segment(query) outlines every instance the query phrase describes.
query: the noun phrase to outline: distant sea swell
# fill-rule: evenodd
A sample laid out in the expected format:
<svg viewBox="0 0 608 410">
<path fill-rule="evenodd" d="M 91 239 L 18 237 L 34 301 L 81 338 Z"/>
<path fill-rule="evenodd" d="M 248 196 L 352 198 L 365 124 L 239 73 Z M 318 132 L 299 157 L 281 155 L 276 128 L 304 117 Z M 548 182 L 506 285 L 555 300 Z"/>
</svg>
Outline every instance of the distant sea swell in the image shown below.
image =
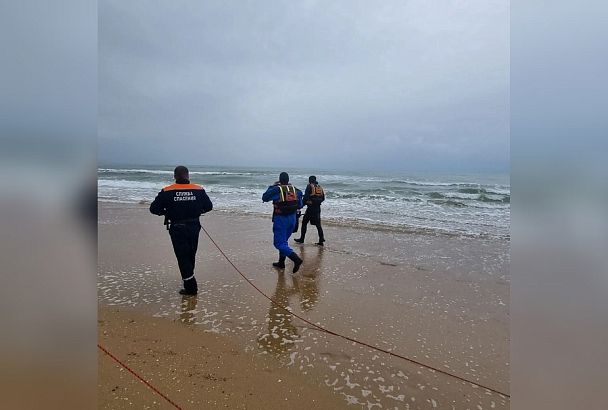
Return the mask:
<svg viewBox="0 0 608 410">
<path fill-rule="evenodd" d="M 510 219 L 510 187 L 508 175 L 478 174 L 457 175 L 435 174 L 377 174 L 309 171 L 289 170 L 292 183 L 304 191 L 309 175 L 314 173 L 325 190 L 327 198 L 323 206 L 323 216 L 325 220 L 342 224 L 373 225 L 410 231 L 419 231 L 463 235 L 509 237 Z M 272 207 L 261 202 L 261 196 L 265 189 L 277 179 L 278 171 L 258 168 L 190 167 L 191 181 L 203 185 L 214 202 L 215 208 L 219 210 L 242 213 L 269 214 Z M 162 187 L 172 182 L 172 169 L 168 167 L 105 167 L 98 169 L 98 197 L 100 201 L 127 203 L 149 203 Z"/>
</svg>

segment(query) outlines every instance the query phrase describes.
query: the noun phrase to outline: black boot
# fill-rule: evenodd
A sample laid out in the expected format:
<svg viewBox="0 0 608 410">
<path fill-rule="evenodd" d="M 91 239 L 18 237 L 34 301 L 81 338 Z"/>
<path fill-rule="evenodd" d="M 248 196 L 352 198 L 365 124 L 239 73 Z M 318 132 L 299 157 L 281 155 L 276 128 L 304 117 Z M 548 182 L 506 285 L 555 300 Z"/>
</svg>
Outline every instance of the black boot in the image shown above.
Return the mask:
<svg viewBox="0 0 608 410">
<path fill-rule="evenodd" d="M 188 279 L 183 281 L 183 285 L 184 287 L 179 292 L 179 294 L 184 295 L 188 295 L 192 296 L 197 294 L 198 290 L 197 282 L 195 277 L 193 276 Z"/>
<path fill-rule="evenodd" d="M 316 244 L 316 245 L 323 246 L 325 241 L 324 237 L 324 233 L 322 228 L 320 220 L 319 221 L 317 225 L 317 229 L 319 237 L 319 241 Z"/>
<path fill-rule="evenodd" d="M 300 266 L 303 262 L 301 258 L 294 252 L 293 252 L 289 255 L 289 259 L 291 259 L 294 263 L 293 271 L 291 272 L 295 273 L 299 270 Z"/>
<path fill-rule="evenodd" d="M 295 238 L 294 241 L 298 243 L 302 243 L 304 242 L 304 238 Z"/>
<path fill-rule="evenodd" d="M 279 255 L 279 261 L 272 264 L 274 267 L 281 268 L 285 268 L 285 261 L 286 257 L 283 255 Z"/>
</svg>

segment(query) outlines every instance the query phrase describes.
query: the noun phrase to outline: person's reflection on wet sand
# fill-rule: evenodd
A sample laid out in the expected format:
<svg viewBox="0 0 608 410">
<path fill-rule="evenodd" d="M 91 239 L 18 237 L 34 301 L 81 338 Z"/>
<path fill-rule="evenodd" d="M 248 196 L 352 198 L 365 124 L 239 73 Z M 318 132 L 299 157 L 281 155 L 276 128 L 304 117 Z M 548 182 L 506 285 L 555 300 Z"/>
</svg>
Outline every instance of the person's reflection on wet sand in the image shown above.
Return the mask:
<svg viewBox="0 0 608 410">
<path fill-rule="evenodd" d="M 299 278 L 295 277 L 293 279 L 294 287 L 296 291 L 300 298 L 300 306 L 303 311 L 308 311 L 312 310 L 318 301 L 319 295 L 318 279 L 315 275 L 315 277 L 303 277 Z"/>
<path fill-rule="evenodd" d="M 319 298 L 319 274 L 322 269 L 322 262 L 324 250 L 322 247 L 315 247 L 311 253 L 315 255 L 308 255 L 306 265 L 302 271 L 302 277 L 300 278 L 294 276 L 293 281 L 300 297 L 300 306 L 303 311 L 309 311 L 314 308 Z M 303 246 L 302 251 L 302 257 L 304 257 L 310 250 Z"/>
<path fill-rule="evenodd" d="M 196 296 L 183 295 L 182 297 L 181 306 L 180 321 L 186 324 L 190 324 L 194 323 L 197 304 L 198 300 Z"/>
<path fill-rule="evenodd" d="M 310 255 L 310 261 L 301 269 L 301 275 L 291 275 L 292 287 L 287 286 L 286 275 L 278 274 L 276 290 L 271 297 L 277 304 L 271 303 L 268 314 L 268 332 L 257 339 L 259 343 L 267 352 L 278 354 L 283 353 L 292 348 L 295 342 L 300 336 L 297 326 L 292 323 L 294 316 L 276 305 L 278 304 L 289 309 L 289 300 L 291 296 L 298 294 L 302 311 L 311 311 L 319 300 L 319 273 L 322 268 L 323 248 L 315 247 L 314 255 Z M 305 246 L 302 250 L 303 256 L 306 252 Z"/>
<path fill-rule="evenodd" d="M 268 315 L 269 320 L 268 325 L 268 333 L 265 334 L 258 338 L 258 342 L 264 349 L 270 353 L 280 354 L 285 352 L 293 346 L 295 340 L 299 338 L 299 334 L 296 327 L 292 323 L 293 316 L 282 308 L 278 307 L 275 303 L 271 303 Z M 281 273 L 278 276 L 276 289 L 272 298 L 277 304 L 287 308 L 289 305 L 289 297 L 296 292 L 293 286 L 288 288 L 286 284 L 285 275 Z"/>
<path fill-rule="evenodd" d="M 302 257 L 306 257 L 306 270 L 303 265 L 301 272 L 301 275 L 307 277 L 316 277 L 322 272 L 323 268 L 323 260 L 325 248 L 316 246 L 313 248 L 305 246 L 300 249 L 301 251 Z"/>
</svg>

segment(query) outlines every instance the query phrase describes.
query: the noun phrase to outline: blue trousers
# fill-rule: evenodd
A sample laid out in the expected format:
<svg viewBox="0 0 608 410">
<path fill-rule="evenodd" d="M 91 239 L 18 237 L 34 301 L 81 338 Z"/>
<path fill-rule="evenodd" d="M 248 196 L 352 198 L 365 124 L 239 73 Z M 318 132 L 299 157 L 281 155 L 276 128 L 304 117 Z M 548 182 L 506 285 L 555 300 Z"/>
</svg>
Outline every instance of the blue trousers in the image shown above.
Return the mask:
<svg viewBox="0 0 608 410">
<path fill-rule="evenodd" d="M 296 224 L 296 213 L 289 215 L 273 215 L 273 222 L 274 247 L 279 250 L 280 255 L 288 257 L 294 251 L 289 247 L 288 242 L 289 238 L 293 232 Z"/>
</svg>

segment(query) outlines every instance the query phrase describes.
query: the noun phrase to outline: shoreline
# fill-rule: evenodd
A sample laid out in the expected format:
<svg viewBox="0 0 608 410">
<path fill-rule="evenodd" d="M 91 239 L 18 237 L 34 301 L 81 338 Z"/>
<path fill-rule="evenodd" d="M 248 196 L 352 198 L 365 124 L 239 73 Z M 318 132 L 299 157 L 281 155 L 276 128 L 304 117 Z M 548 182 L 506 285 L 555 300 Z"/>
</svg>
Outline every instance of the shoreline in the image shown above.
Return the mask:
<svg viewBox="0 0 608 410">
<path fill-rule="evenodd" d="M 355 219 L 328 217 L 322 214 L 322 222 L 323 226 L 330 226 L 366 230 L 371 230 L 390 233 L 421 235 L 435 236 L 458 237 L 476 239 L 487 239 L 502 240 L 510 242 L 510 234 L 470 233 L 472 232 L 458 232 L 437 228 L 421 227 L 400 225 L 387 222 L 376 221 L 361 219 Z M 253 211 L 242 211 L 238 212 L 232 209 L 220 208 L 214 208 L 213 212 L 229 215 L 235 215 L 245 217 L 254 217 L 262 219 L 269 219 L 272 212 L 264 213 Z M 149 207 L 151 201 L 127 202 L 128 201 L 121 202 L 112 200 L 98 199 L 98 203 L 128 207 Z M 301 215 L 304 215 L 305 207 Z"/>
</svg>

